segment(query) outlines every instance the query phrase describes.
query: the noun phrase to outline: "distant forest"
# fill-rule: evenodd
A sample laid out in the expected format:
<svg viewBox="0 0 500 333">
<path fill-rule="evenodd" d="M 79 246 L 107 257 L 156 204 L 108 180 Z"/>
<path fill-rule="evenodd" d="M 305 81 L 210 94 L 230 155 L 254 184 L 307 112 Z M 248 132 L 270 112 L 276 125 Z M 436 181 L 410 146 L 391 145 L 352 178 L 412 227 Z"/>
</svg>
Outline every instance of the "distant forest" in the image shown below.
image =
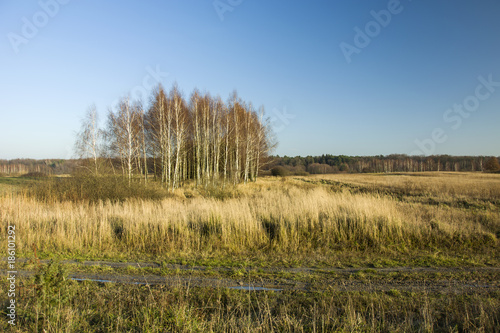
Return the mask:
<svg viewBox="0 0 500 333">
<path fill-rule="evenodd" d="M 380 155 L 376 156 L 356 156 L 332 155 L 328 155 L 300 157 L 276 156 L 271 157 L 272 160 L 268 166 L 271 169 L 277 166 L 282 166 L 289 172 L 293 174 L 324 174 L 344 172 L 353 173 L 377 173 L 400 172 L 455 171 L 496 171 L 494 160 L 498 161 L 498 157 L 486 156 L 455 156 L 445 155 L 421 156 L 410 156 L 402 154 L 395 154 L 384 156 Z"/>
<path fill-rule="evenodd" d="M 491 168 L 492 156 L 461 156 L 439 155 L 425 157 L 421 156 L 410 156 L 402 154 L 382 156 L 350 156 L 325 154 L 327 155 L 302 157 L 274 156 L 268 157 L 268 161 L 259 170 L 260 175 L 270 175 L 273 168 L 280 166 L 286 169 L 288 173 L 297 175 L 339 173 L 370 173 L 403 172 L 454 171 L 496 171 L 495 167 Z M 20 175 L 32 173 L 39 173 L 49 175 L 73 174 L 82 165 L 82 160 L 74 159 L 69 160 L 57 159 L 49 160 L 19 159 L 0 160 L 0 175 Z M 493 157 L 498 161 L 499 157 Z M 153 164 L 152 160 L 147 164 Z"/>
<path fill-rule="evenodd" d="M 498 157 L 488 156 L 456 156 L 444 155 L 422 156 L 410 156 L 402 154 L 392 154 L 394 155 L 362 156 L 328 155 L 300 157 L 276 156 L 271 157 L 272 161 L 269 165 L 270 170 L 276 166 L 281 166 L 287 169 L 290 173 L 297 174 L 320 174 L 346 172 L 353 173 L 372 173 L 395 172 L 415 172 L 438 171 L 497 171 L 494 166 L 490 167 L 492 158 L 498 161 Z"/>
<path fill-rule="evenodd" d="M 71 174 L 77 169 L 80 164 L 80 161 L 75 159 L 68 160 L 60 159 L 47 159 L 43 160 L 29 159 L 14 159 L 10 160 L 0 159 L 0 176 L 22 175 L 31 174 L 39 174 L 54 175 Z"/>
</svg>

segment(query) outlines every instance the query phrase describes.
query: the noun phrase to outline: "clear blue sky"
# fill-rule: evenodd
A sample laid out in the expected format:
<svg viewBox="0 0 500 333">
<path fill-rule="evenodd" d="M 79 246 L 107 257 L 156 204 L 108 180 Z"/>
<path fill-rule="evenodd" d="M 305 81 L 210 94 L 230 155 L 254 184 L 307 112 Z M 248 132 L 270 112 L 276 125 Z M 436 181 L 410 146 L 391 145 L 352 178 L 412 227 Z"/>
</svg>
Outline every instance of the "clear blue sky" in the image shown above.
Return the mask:
<svg viewBox="0 0 500 333">
<path fill-rule="evenodd" d="M 133 96 L 156 81 L 149 72 L 160 71 L 157 77 L 167 89 L 176 81 L 187 98 L 194 87 L 226 99 L 235 88 L 244 100 L 264 106 L 268 116 L 274 117 L 273 125 L 279 144 L 275 153 L 282 155 L 316 155 L 327 154 L 368 155 L 399 153 L 413 154 L 500 155 L 500 3 L 496 0 L 469 1 L 393 0 L 389 1 L 331 0 L 306 1 L 220 0 L 216 11 L 213 0 L 119 1 L 75 0 L 50 0 L 32 1 L 2 0 L 0 7 L 0 158 L 72 158 L 75 132 L 79 130 L 81 119 L 90 104 L 96 104 L 102 120 L 116 99 L 129 93 Z M 465 102 L 469 111 L 452 108 Z"/>
</svg>

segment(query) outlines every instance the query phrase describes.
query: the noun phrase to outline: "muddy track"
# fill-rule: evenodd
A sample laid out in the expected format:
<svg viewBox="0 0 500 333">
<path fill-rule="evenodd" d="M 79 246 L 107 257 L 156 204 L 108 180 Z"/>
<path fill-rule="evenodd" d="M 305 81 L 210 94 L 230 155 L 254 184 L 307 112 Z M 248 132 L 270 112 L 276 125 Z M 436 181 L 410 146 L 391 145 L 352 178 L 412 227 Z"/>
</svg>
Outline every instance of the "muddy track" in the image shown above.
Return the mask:
<svg viewBox="0 0 500 333">
<path fill-rule="evenodd" d="M 107 266 L 110 270 L 114 269 L 121 270 L 128 267 L 143 268 L 161 268 L 166 269 L 167 273 L 158 275 L 137 271 L 137 275 L 112 271 L 93 273 L 82 272 L 70 273 L 68 277 L 77 281 L 89 280 L 104 284 L 109 283 L 147 285 L 157 287 L 182 287 L 227 288 L 249 290 L 257 290 L 321 292 L 327 290 L 378 292 L 392 292 L 396 291 L 415 292 L 423 292 L 443 294 L 470 294 L 500 292 L 500 267 L 458 267 L 454 268 L 426 267 L 362 268 L 258 268 L 258 272 L 253 268 L 243 268 L 239 270 L 245 272 L 243 276 L 234 277 L 229 274 L 235 268 L 219 267 L 189 266 L 183 265 L 150 263 L 90 261 L 80 262 L 66 259 L 62 264 L 70 264 L 74 267 L 97 266 Z M 417 279 L 406 278 L 398 279 L 393 278 L 394 274 L 400 273 L 409 276 L 421 276 Z M 24 277 L 32 276 L 34 272 L 27 270 L 19 270 L 17 276 Z M 369 274 L 377 274 L 376 278 L 363 278 L 365 272 Z M 0 270 L 3 275 L 7 274 L 7 270 Z M 299 279 L 294 278 L 294 275 L 300 275 Z M 206 276 L 206 271 L 210 271 L 210 275 Z M 49 263 L 44 259 L 41 263 Z M 447 279 L 440 275 L 448 275 Z"/>
<path fill-rule="evenodd" d="M 495 272 L 500 274 L 500 267 L 389 267 L 385 268 L 361 267 L 349 267 L 345 268 L 331 267 L 327 268 L 323 267 L 316 268 L 308 267 L 224 267 L 198 266 L 175 264 L 166 264 L 154 262 L 123 262 L 101 261 L 89 261 L 67 260 L 61 260 L 60 264 L 68 264 L 86 266 L 106 266 L 112 268 L 125 268 L 129 267 L 138 268 L 163 268 L 175 270 L 190 271 L 231 271 L 235 269 L 241 269 L 247 271 L 258 270 L 261 272 L 274 273 L 279 272 L 302 273 L 326 272 L 344 274 L 353 274 L 362 271 L 371 271 L 385 273 L 397 272 L 420 273 L 445 273 L 468 272 Z M 36 263 L 33 259 L 18 258 L 17 263 Z M 38 260 L 43 264 L 47 264 L 52 260 Z M 2 261 L 7 261 L 7 258 L 2 258 Z"/>
<path fill-rule="evenodd" d="M 251 290 L 295 291 L 318 292 L 327 290 L 377 292 L 390 292 L 397 291 L 434 293 L 445 294 L 472 294 L 500 292 L 500 283 L 496 281 L 483 282 L 450 280 L 406 281 L 370 281 L 348 280 L 343 279 L 326 281 L 322 280 L 317 283 L 307 283 L 281 279 L 277 281 L 270 279 L 249 280 L 245 279 L 232 279 L 216 277 L 184 276 L 180 275 L 176 276 L 141 275 L 107 274 L 81 273 L 72 273 L 67 276 L 75 281 L 94 281 L 102 284 L 111 283 L 145 285 L 163 287 L 177 287 L 228 288 L 232 289 Z M 18 271 L 18 277 L 31 277 L 35 272 L 27 271 Z M 3 275 L 7 274 L 7 270 L 1 270 Z"/>
</svg>

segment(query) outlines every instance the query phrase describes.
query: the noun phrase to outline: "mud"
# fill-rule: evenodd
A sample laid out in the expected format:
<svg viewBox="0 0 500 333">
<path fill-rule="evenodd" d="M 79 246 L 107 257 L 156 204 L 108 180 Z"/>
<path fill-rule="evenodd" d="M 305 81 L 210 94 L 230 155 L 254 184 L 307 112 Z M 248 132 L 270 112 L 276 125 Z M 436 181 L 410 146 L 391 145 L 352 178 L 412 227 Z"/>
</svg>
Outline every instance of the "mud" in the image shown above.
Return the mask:
<svg viewBox="0 0 500 333">
<path fill-rule="evenodd" d="M 452 268 L 434 267 L 353 268 L 253 268 L 249 267 L 240 269 L 244 276 L 232 277 L 231 273 L 235 268 L 221 267 L 211 267 L 168 264 L 127 262 L 87 261 L 83 262 L 68 260 L 60 263 L 65 264 L 73 264 L 72 267 L 104 266 L 122 271 L 128 267 L 143 268 L 166 268 L 168 273 L 159 275 L 151 274 L 142 274 L 140 269 L 132 274 L 117 272 L 102 272 L 97 273 L 75 272 L 68 274 L 68 278 L 78 281 L 92 281 L 104 284 L 132 284 L 152 286 L 161 288 L 166 287 L 177 287 L 228 288 L 245 291 L 272 291 L 276 292 L 287 291 L 321 292 L 327 290 L 373 292 L 422 292 L 446 294 L 471 294 L 500 292 L 500 267 L 456 267 Z M 33 275 L 33 271 L 23 270 L 18 272 L 18 276 L 25 277 Z M 0 270 L 5 275 L 7 270 Z"/>
<path fill-rule="evenodd" d="M 318 268 L 310 267 L 244 267 L 238 268 L 249 272 L 257 269 L 262 272 L 273 273 L 279 272 L 302 273 L 319 273 L 323 272 L 328 273 L 349 274 L 353 274 L 364 271 L 371 271 L 385 273 L 446 273 L 469 272 L 495 272 L 500 274 L 500 267 L 391 267 L 383 268 L 361 267 L 350 267 L 346 268 L 330 267 L 327 268 L 323 267 Z M 112 268 L 125 268 L 129 267 L 136 268 L 164 268 L 173 270 L 192 271 L 231 271 L 235 269 L 234 267 L 216 267 L 198 266 L 175 264 L 165 264 L 154 262 L 126 262 L 94 261 L 61 260 L 60 264 L 70 264 L 86 266 L 106 266 Z M 22 263 L 33 262 L 33 259 L 27 259 L 21 258 L 16 261 Z M 39 262 L 43 264 L 48 264 L 51 260 L 40 260 Z M 2 261 L 6 261 L 8 258 L 2 258 Z"/>
</svg>

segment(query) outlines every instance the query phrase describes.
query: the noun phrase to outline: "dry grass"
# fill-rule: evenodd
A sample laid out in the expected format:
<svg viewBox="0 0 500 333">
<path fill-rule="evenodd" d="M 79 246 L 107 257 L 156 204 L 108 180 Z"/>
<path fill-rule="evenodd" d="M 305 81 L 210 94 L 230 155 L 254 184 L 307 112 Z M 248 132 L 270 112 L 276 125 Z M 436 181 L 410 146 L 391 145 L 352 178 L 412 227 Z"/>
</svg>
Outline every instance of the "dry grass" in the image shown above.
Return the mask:
<svg viewBox="0 0 500 333">
<path fill-rule="evenodd" d="M 500 201 L 500 175 L 496 174 L 482 173 L 448 172 L 424 172 L 426 173 L 380 174 L 347 174 L 325 175 L 315 175 L 310 177 L 313 179 L 325 179 L 339 182 L 352 184 L 375 190 L 385 189 L 391 191 L 395 191 L 438 198 L 454 198 L 495 200 Z"/>
<path fill-rule="evenodd" d="M 130 199 L 119 201 L 66 201 L 60 195 L 44 196 L 42 201 L 21 191 L 5 191 L 0 196 L 0 218 L 4 224 L 15 224 L 18 254 L 32 257 L 32 243 L 45 258 L 56 254 L 69 257 L 129 259 L 134 258 L 218 258 L 225 263 L 242 261 L 255 255 L 267 263 L 278 256 L 301 265 L 315 260 L 334 265 L 334 257 L 344 257 L 346 263 L 375 254 L 390 261 L 402 254 L 415 258 L 441 254 L 447 258 L 461 258 L 471 255 L 481 259 L 476 263 L 498 266 L 500 227 L 500 175 L 427 173 L 398 175 L 336 175 L 261 179 L 257 182 L 226 189 L 184 187 L 158 200 Z M 326 285 L 322 291 L 247 292 L 220 288 L 177 287 L 173 288 L 111 284 L 79 283 L 63 278 L 57 266 L 47 266 L 33 281 L 19 280 L 17 301 L 18 327 L 9 327 L 5 320 L 0 322 L 0 330 L 16 332 L 30 331 L 51 332 L 101 332 L 110 331 L 179 332 L 282 331 L 329 332 L 333 331 L 366 332 L 451 332 L 464 331 L 491 332 L 499 330 L 500 318 L 498 289 L 475 295 L 399 291 L 381 292 L 353 292 Z M 0 243 L 5 248 L 6 228 L 1 228 Z M 3 297 L 0 314 L 5 315 L 6 303 Z M 7 280 L 2 280 L 0 289 L 7 289 Z M 366 278 L 360 278 L 359 283 L 369 283 Z"/>
<path fill-rule="evenodd" d="M 68 201 L 41 202 L 24 195 L 3 195 L 0 199 L 0 217 L 22 231 L 17 245 L 22 252 L 29 253 L 32 244 L 46 252 L 113 256 L 120 255 L 157 255 L 175 256 L 180 254 L 245 256 L 249 253 L 300 253 L 338 251 L 374 251 L 384 253 L 394 252 L 429 251 L 490 253 L 498 257 L 498 238 L 500 234 L 500 218 L 499 209 L 500 177 L 496 175 L 468 174 L 434 174 L 430 176 L 335 175 L 288 179 L 264 178 L 255 183 L 228 190 L 223 200 L 207 197 L 206 192 L 190 188 L 179 189 L 169 198 L 154 201 L 150 200 L 130 199 L 120 202 L 75 203 Z"/>
</svg>

